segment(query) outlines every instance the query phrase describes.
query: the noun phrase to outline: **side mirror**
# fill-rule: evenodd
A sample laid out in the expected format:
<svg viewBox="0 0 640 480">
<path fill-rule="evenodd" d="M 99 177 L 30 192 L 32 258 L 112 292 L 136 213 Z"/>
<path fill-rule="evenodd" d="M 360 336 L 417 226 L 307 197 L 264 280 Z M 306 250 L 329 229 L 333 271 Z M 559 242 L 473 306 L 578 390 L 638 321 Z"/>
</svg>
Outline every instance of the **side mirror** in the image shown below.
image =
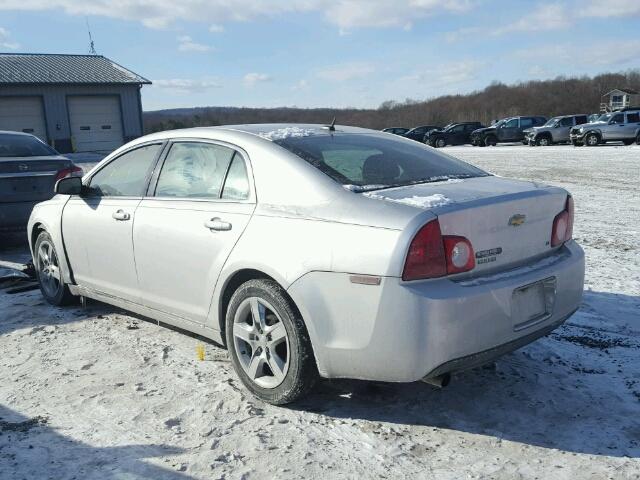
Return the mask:
<svg viewBox="0 0 640 480">
<path fill-rule="evenodd" d="M 79 177 L 68 177 L 60 180 L 56 182 L 54 190 L 56 194 L 71 195 L 79 195 L 82 193 L 83 189 L 82 179 Z"/>
</svg>

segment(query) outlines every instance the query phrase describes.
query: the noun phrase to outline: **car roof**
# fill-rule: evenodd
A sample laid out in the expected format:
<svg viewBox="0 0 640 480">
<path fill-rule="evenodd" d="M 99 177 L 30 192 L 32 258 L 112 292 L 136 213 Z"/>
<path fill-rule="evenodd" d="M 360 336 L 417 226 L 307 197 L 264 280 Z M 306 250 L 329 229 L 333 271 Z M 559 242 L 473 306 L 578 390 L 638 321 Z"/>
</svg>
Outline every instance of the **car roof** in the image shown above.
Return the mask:
<svg viewBox="0 0 640 480">
<path fill-rule="evenodd" d="M 33 137 L 35 135 L 28 133 L 24 132 L 14 131 L 0 130 L 0 134 L 7 134 L 16 135 L 29 136 Z"/>
</svg>

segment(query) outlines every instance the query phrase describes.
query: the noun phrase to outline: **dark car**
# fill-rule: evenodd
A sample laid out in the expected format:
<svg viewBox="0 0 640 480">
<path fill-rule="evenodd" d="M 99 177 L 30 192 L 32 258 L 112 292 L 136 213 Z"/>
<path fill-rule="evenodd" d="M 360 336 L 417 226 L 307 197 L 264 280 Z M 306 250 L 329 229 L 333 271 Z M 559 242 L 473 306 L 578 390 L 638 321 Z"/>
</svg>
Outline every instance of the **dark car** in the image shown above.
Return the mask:
<svg viewBox="0 0 640 480">
<path fill-rule="evenodd" d="M 391 127 L 381 130 L 386 133 L 390 133 L 398 135 L 403 136 L 408 132 L 410 131 L 410 129 L 402 127 Z"/>
<path fill-rule="evenodd" d="M 461 145 L 471 143 L 470 136 L 472 132 L 480 128 L 484 128 L 480 122 L 462 122 L 448 125 L 448 126 L 441 130 L 433 130 L 426 134 L 425 138 L 425 142 L 431 146 L 439 148 L 449 145 Z"/>
<path fill-rule="evenodd" d="M 422 125 L 424 126 L 419 126 L 412 129 L 404 135 L 407 138 L 421 142 L 424 142 L 425 135 L 431 131 L 436 129 L 440 129 L 440 126 L 430 125 Z"/>
<path fill-rule="evenodd" d="M 525 139 L 524 131 L 531 128 L 544 125 L 548 119 L 541 116 L 517 116 L 503 119 L 497 122 L 492 126 L 479 129 L 474 131 L 471 136 L 471 143 L 475 146 L 494 146 L 499 143 L 520 142 L 524 143 Z"/>
<path fill-rule="evenodd" d="M 19 231 L 25 229 L 32 209 L 35 204 L 51 198 L 54 194 L 54 186 L 59 179 L 69 176 L 82 176 L 82 169 L 74 164 L 71 160 L 61 155 L 35 136 L 18 132 L 0 131 L 0 233 Z"/>
</svg>

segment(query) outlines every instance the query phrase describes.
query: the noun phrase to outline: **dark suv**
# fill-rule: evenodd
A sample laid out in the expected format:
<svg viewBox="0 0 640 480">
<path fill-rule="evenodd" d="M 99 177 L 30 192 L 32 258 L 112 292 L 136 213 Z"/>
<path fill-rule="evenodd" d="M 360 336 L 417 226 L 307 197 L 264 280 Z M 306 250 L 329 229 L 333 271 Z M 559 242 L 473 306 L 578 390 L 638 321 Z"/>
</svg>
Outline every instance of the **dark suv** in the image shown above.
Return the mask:
<svg viewBox="0 0 640 480">
<path fill-rule="evenodd" d="M 424 141 L 431 146 L 439 148 L 449 145 L 461 145 L 471 143 L 470 137 L 471 133 L 476 130 L 485 127 L 479 122 L 462 122 L 448 125 L 448 126 L 441 130 L 433 130 L 425 135 Z"/>
<path fill-rule="evenodd" d="M 404 137 L 421 142 L 424 142 L 424 136 L 432 130 L 439 129 L 439 126 L 431 125 L 422 125 L 424 126 L 419 126 L 412 129 L 405 133 Z"/>
<path fill-rule="evenodd" d="M 474 131 L 471 136 L 471 143 L 475 146 L 494 146 L 498 143 L 519 142 L 524 142 L 525 138 L 524 130 L 534 127 L 541 126 L 547 122 L 546 118 L 539 116 L 521 116 L 517 117 L 511 117 L 500 120 L 490 127 L 482 128 Z"/>
</svg>

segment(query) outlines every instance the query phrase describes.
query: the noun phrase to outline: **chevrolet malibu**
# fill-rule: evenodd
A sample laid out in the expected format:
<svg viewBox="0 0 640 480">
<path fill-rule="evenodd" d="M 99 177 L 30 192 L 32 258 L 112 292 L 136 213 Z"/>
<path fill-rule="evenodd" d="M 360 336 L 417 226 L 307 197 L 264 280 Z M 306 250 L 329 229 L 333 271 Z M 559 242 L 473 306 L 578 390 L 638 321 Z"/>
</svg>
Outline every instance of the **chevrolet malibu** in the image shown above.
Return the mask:
<svg viewBox="0 0 640 480">
<path fill-rule="evenodd" d="M 371 130 L 350 127 L 307 125 L 243 125 L 170 131 L 139 138 L 112 153 L 83 177 L 59 180 L 55 197 L 34 207 L 27 229 L 42 294 L 53 305 L 69 304 L 78 296 L 93 298 L 209 338 L 226 346 L 238 376 L 252 394 L 275 405 L 294 401 L 309 391 L 318 377 L 341 377 L 394 382 L 426 381 L 438 385 L 446 384 L 452 373 L 480 365 L 531 342 L 559 326 L 578 309 L 583 290 L 584 253 L 572 238 L 574 208 L 572 197 L 562 188 L 497 177 L 417 142 Z"/>
</svg>

